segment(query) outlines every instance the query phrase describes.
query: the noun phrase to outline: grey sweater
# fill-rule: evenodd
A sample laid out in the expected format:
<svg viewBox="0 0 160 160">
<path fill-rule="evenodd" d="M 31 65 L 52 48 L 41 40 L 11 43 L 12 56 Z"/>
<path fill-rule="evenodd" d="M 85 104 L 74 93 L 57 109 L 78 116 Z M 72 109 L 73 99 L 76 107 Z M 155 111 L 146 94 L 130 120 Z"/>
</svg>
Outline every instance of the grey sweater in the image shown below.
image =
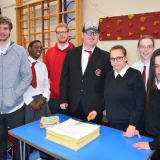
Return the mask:
<svg viewBox="0 0 160 160">
<path fill-rule="evenodd" d="M 20 46 L 15 44 L 14 42 L 11 42 L 10 46 L 6 52 L 7 53 L 1 54 L 0 52 L 0 113 L 8 113 L 23 102 L 23 95 L 24 93 L 28 88 L 31 82 L 32 77 L 31 70 L 31 69 L 29 65 L 27 56 L 26 52 L 24 48 Z"/>
</svg>

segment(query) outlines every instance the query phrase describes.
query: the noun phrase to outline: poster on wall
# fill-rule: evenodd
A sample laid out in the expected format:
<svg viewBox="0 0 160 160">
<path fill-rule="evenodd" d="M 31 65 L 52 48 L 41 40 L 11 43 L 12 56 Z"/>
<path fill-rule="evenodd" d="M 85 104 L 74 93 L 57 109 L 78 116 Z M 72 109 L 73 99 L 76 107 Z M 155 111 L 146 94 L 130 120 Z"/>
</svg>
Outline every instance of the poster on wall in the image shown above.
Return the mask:
<svg viewBox="0 0 160 160">
<path fill-rule="evenodd" d="M 131 40 L 138 39 L 143 35 L 150 35 L 154 37 L 156 39 L 160 39 L 160 11 L 156 12 L 145 13 L 135 14 L 130 14 L 126 15 L 109 17 L 101 18 L 99 19 L 100 35 L 99 39 L 100 41 L 113 40 Z"/>
</svg>

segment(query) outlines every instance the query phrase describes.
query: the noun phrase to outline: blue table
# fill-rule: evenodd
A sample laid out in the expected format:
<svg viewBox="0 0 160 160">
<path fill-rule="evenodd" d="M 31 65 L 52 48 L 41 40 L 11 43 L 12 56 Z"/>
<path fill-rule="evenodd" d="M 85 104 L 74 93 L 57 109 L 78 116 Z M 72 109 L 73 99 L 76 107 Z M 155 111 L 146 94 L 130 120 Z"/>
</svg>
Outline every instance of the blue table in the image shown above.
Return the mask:
<svg viewBox="0 0 160 160">
<path fill-rule="evenodd" d="M 50 155 L 59 159 L 66 160 L 66 159 L 73 160 L 144 160 L 149 159 L 154 152 L 149 150 L 139 150 L 133 147 L 132 144 L 136 142 L 145 141 L 152 141 L 152 139 L 147 137 L 143 137 L 139 138 L 136 136 L 132 138 L 127 138 L 122 136 L 122 131 L 103 126 L 100 127 L 100 136 L 82 148 L 77 151 L 72 150 L 68 148 L 55 143 L 45 139 L 46 131 L 45 129 L 41 129 L 39 126 L 40 121 L 36 121 L 29 124 L 13 129 L 9 131 L 9 134 L 18 139 L 22 142 L 26 143 Z M 61 122 L 65 121 L 66 120 L 70 117 L 59 114 L 54 114 L 58 116 L 59 116 Z"/>
</svg>

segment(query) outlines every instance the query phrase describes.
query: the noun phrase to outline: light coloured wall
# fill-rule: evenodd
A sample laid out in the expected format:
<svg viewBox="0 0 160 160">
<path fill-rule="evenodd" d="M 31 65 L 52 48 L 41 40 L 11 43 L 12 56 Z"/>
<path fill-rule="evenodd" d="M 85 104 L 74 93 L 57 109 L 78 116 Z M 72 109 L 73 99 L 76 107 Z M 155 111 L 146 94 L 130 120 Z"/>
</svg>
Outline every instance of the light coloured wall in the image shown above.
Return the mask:
<svg viewBox="0 0 160 160">
<path fill-rule="evenodd" d="M 109 16 L 115 16 L 140 13 L 146 12 L 150 12 L 159 11 L 160 1 L 158 0 L 140 0 L 142 1 L 136 0 L 83 0 L 83 19 L 84 23 L 88 21 L 94 21 L 98 22 L 98 19 L 101 18 Z M 123 40 L 119 41 L 102 41 L 98 42 L 98 47 L 107 51 L 109 51 L 111 47 L 118 44 L 122 45 L 127 49 L 129 57 L 129 64 L 132 64 L 138 60 L 139 58 L 137 51 L 137 44 L 138 40 Z M 16 42 L 16 21 L 15 4 L 15 0 L 0 0 L 0 4 L 2 9 L 2 15 L 8 16 L 12 20 L 14 27 L 11 35 L 11 39 Z M 159 48 L 160 46 L 160 40 L 155 40 L 156 46 L 154 47 Z M 33 0 L 29 0 L 27 1 L 31 1 Z"/>
</svg>

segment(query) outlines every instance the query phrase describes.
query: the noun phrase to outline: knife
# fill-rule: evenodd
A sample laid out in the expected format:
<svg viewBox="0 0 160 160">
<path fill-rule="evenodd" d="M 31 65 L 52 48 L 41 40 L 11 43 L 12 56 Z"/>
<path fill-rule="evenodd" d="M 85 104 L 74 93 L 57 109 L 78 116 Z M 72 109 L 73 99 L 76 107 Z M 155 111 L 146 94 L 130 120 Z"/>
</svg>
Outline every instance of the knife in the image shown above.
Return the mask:
<svg viewBox="0 0 160 160">
<path fill-rule="evenodd" d="M 88 116 L 88 117 L 79 122 L 78 122 L 74 125 L 78 125 L 82 123 L 87 122 L 91 120 L 92 120 L 92 116 Z"/>
</svg>

